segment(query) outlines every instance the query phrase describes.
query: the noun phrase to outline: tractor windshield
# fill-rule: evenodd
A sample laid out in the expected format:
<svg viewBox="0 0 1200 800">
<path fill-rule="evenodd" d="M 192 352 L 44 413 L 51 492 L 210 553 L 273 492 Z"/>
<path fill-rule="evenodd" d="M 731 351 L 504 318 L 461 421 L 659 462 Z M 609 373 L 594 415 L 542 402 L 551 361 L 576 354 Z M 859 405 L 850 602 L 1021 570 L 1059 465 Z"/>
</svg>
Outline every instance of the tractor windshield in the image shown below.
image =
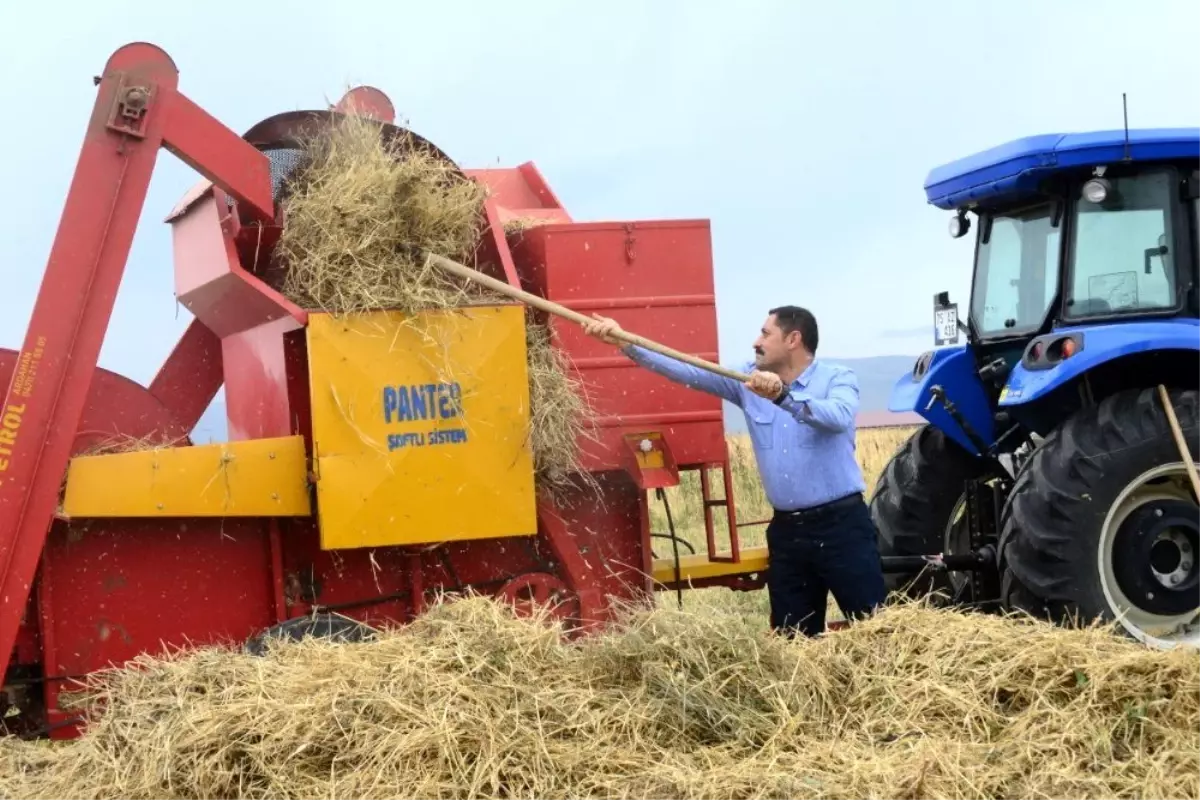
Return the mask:
<svg viewBox="0 0 1200 800">
<path fill-rule="evenodd" d="M 1064 318 L 1074 318 L 1171 308 L 1176 304 L 1175 271 L 1169 244 L 1173 244 L 1172 215 L 1173 172 L 1163 170 L 1109 179 L 1104 199 L 1092 203 L 1086 196 L 1078 199 L 1072 246 L 1073 256 L 1065 301 Z"/>
<path fill-rule="evenodd" d="M 990 231 L 985 218 L 978 250 L 971 306 L 971 316 L 976 335 L 982 338 L 1019 335 L 1032 332 L 1040 326 L 1056 293 L 1058 276 L 1060 230 L 1054 223 L 1054 206 L 1047 204 L 991 216 Z"/>
</svg>

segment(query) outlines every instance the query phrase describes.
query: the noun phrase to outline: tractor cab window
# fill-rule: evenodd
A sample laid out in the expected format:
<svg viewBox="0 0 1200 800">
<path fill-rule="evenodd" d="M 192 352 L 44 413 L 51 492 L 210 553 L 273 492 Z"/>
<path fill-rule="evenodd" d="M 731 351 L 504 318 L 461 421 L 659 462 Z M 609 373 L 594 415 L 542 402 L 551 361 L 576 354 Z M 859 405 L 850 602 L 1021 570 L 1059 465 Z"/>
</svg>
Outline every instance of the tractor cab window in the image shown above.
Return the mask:
<svg viewBox="0 0 1200 800">
<path fill-rule="evenodd" d="M 1060 231 L 1054 224 L 1053 205 L 1043 205 L 1006 214 L 997 214 L 991 218 L 990 230 L 985 229 L 979 245 L 971 308 L 972 318 L 980 338 L 1021 335 L 1036 330 L 1043 320 L 1056 293 L 1058 281 Z"/>
<path fill-rule="evenodd" d="M 1085 191 L 1078 201 L 1074 227 L 1072 268 L 1065 299 L 1064 317 L 1075 318 L 1170 308 L 1176 304 L 1175 272 L 1171 218 L 1172 177 L 1170 172 L 1162 171 L 1126 177 L 1109 178 L 1102 199 Z"/>
</svg>

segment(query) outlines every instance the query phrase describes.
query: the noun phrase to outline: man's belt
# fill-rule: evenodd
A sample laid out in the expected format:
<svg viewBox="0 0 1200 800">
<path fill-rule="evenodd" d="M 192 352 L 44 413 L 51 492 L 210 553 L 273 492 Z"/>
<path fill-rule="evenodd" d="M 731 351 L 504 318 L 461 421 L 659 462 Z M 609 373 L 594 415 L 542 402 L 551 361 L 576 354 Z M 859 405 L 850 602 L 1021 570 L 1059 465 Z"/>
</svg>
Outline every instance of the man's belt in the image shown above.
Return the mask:
<svg viewBox="0 0 1200 800">
<path fill-rule="evenodd" d="M 793 520 L 819 516 L 858 504 L 863 502 L 863 496 L 861 492 L 857 492 L 822 504 L 802 509 L 788 510 L 775 509 L 775 516 Z"/>
</svg>

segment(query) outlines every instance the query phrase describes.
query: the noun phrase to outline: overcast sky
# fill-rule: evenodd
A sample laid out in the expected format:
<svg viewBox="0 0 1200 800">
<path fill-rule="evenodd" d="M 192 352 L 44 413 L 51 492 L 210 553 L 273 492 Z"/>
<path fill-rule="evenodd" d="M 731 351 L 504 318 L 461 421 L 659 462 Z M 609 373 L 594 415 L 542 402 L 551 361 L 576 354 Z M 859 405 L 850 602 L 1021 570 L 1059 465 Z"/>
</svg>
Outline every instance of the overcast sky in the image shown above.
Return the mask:
<svg viewBox="0 0 1200 800">
<path fill-rule="evenodd" d="M 837 357 L 917 353 L 931 345 L 931 296 L 944 288 L 963 301 L 969 282 L 970 242 L 948 239 L 945 215 L 927 206 L 921 189 L 927 171 L 938 163 L 1020 136 L 1052 131 L 1121 127 L 1121 91 L 1128 92 L 1133 127 L 1196 125 L 1200 120 L 1195 44 L 1200 25 L 1200 2 L 965 2 L 741 3 L 665 2 L 580 2 L 428 3 L 344 2 L 341 14 L 324 2 L 255 3 L 35 2 L 0 1 L 1 186 L 0 265 L 3 277 L 0 347 L 20 347 L 95 96 L 92 80 L 115 47 L 142 39 L 163 46 L 179 65 L 181 90 L 237 132 L 278 111 L 323 107 L 349 84 L 370 83 L 388 91 L 401 115 L 465 167 L 534 160 L 576 220 L 711 219 L 723 362 L 743 361 L 768 306 L 791 301 L 814 309 L 822 328 L 822 355 Z M 169 232 L 162 219 L 197 176 L 163 152 L 102 353 L 101 364 L 143 383 L 150 379 L 190 317 L 174 303 Z"/>
</svg>

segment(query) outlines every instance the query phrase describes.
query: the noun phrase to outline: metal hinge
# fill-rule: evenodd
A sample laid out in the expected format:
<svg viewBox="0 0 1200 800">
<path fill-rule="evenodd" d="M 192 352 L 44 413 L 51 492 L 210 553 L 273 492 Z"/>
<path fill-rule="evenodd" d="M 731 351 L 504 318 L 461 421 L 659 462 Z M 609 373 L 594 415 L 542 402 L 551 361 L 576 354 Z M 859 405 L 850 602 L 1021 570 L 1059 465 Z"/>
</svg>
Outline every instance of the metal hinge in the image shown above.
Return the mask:
<svg viewBox="0 0 1200 800">
<path fill-rule="evenodd" d="M 108 129 L 139 139 L 144 138 L 147 118 L 147 113 L 154 95 L 153 85 L 127 84 L 126 77 L 122 76 L 117 88 L 107 124 Z"/>
</svg>

